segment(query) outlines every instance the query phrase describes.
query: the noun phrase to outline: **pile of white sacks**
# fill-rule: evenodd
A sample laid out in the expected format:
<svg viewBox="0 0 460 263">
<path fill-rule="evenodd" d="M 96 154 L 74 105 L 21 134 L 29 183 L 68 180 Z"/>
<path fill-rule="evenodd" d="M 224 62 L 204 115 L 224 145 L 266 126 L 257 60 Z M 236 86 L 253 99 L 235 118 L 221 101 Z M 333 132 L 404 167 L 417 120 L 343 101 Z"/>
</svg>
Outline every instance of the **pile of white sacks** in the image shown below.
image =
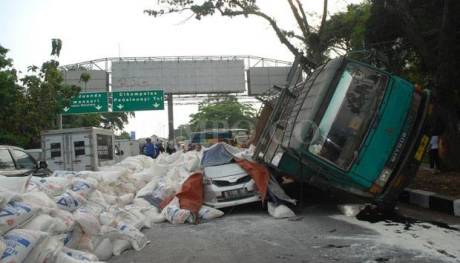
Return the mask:
<svg viewBox="0 0 460 263">
<path fill-rule="evenodd" d="M 173 223 L 183 223 L 189 220 L 187 213 L 178 207 L 177 200 L 173 200 L 162 212 L 146 200 L 145 196 L 163 198 L 179 191 L 182 184 L 192 172 L 199 168 L 200 152 L 191 152 L 184 153 L 179 152 L 172 155 L 160 155 L 156 160 L 143 156 L 130 157 L 115 165 L 101 168 L 97 171 L 68 172 L 64 171 L 57 171 L 50 177 L 45 178 L 25 177 L 0 177 L 0 262 L 9 263 L 32 262 L 61 263 L 92 262 L 107 260 L 114 255 L 118 255 L 128 249 L 142 250 L 149 242 L 140 230 L 144 228 L 150 228 L 154 224 L 167 220 Z M 203 206 L 200 212 L 201 219 L 210 219 L 224 215 L 221 211 Z"/>
</svg>

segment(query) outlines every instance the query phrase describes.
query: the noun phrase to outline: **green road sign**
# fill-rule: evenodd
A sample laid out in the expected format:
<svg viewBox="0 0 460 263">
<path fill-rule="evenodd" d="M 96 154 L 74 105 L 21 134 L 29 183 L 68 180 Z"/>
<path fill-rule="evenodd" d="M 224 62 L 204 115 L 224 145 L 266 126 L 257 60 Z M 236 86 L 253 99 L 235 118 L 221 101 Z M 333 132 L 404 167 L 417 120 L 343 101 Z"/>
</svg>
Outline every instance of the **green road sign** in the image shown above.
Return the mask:
<svg viewBox="0 0 460 263">
<path fill-rule="evenodd" d="M 133 111 L 152 110 L 164 110 L 164 95 L 163 90 L 146 90 L 144 91 L 128 91 L 112 92 L 113 98 L 113 112 Z"/>
<path fill-rule="evenodd" d="M 62 113 L 63 115 L 70 114 L 89 113 L 108 112 L 108 99 L 107 92 L 97 92 L 95 93 L 81 93 L 76 97 L 71 100 L 71 105 L 64 108 Z"/>
</svg>

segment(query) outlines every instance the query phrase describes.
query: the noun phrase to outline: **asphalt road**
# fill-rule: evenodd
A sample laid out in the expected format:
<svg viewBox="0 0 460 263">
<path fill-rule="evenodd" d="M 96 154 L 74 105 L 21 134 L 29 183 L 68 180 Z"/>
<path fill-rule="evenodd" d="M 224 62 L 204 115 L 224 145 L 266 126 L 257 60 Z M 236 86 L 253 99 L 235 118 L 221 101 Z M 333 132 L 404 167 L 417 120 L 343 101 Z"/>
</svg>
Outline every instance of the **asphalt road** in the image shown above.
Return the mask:
<svg viewBox="0 0 460 263">
<path fill-rule="evenodd" d="M 405 205 L 401 205 L 399 209 L 400 214 L 411 217 L 394 217 L 372 223 L 343 215 L 337 208 L 338 204 L 350 202 L 341 196 L 332 197 L 314 192 L 304 196 L 302 205 L 294 208 L 298 217 L 294 219 L 273 219 L 259 203 L 227 209 L 224 217 L 196 225 L 174 225 L 167 223 L 156 224 L 153 228 L 144 231 L 151 243 L 141 251 L 128 250 L 118 257 L 114 257 L 108 262 L 175 262 L 346 262 L 460 262 L 460 231 L 454 228 L 460 228 L 460 219 Z M 433 220 L 445 222 L 450 225 L 432 223 Z"/>
</svg>

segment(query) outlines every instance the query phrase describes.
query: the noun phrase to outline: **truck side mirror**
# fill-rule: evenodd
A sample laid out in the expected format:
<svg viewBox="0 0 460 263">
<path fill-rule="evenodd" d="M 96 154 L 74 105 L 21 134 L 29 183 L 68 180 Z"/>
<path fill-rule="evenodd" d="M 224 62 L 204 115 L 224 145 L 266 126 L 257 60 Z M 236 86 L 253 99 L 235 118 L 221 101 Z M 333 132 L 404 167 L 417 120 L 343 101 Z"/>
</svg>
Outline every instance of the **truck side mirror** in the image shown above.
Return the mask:
<svg viewBox="0 0 460 263">
<path fill-rule="evenodd" d="M 46 169 L 48 166 L 46 161 L 39 161 L 39 168 L 42 169 Z"/>
</svg>

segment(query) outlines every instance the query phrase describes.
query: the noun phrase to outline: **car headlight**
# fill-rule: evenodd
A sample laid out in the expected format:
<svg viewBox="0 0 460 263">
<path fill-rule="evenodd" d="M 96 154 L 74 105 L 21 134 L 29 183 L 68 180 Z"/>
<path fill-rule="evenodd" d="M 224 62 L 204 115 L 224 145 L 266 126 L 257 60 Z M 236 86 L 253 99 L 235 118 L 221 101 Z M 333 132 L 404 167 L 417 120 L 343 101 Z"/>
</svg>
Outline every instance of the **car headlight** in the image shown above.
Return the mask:
<svg viewBox="0 0 460 263">
<path fill-rule="evenodd" d="M 212 184 L 212 180 L 209 178 L 204 177 L 203 180 L 203 184 L 206 185 L 211 185 Z"/>
</svg>

